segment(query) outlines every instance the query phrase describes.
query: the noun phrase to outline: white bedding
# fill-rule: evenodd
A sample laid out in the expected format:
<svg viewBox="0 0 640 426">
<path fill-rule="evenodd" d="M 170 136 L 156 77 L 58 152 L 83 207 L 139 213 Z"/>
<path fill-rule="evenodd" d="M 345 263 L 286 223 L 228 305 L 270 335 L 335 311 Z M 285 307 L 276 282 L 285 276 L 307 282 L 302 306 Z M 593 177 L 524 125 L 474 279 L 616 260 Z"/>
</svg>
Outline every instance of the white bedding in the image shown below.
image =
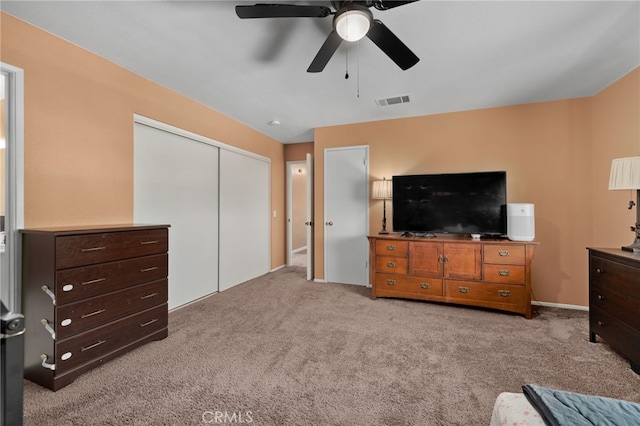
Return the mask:
<svg viewBox="0 0 640 426">
<path fill-rule="evenodd" d="M 525 395 L 521 393 L 513 393 L 503 392 L 496 399 L 491 419 L 490 426 L 504 426 L 508 425 L 527 426 L 544 426 L 545 424 L 540 415 L 530 403 Z"/>
</svg>

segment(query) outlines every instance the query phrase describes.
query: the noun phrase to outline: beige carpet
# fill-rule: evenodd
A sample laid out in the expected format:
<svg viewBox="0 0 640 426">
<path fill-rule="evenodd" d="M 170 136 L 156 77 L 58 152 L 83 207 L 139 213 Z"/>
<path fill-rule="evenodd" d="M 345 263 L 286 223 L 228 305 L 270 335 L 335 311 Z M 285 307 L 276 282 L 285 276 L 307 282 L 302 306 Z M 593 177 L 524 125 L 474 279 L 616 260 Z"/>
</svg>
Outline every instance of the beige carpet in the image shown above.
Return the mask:
<svg viewBox="0 0 640 426">
<path fill-rule="evenodd" d="M 532 320 L 509 314 L 432 303 L 387 299 L 370 300 L 368 289 L 355 286 L 306 282 L 304 268 L 289 267 L 230 289 L 170 313 L 170 336 L 163 341 L 151 343 L 84 375 L 70 385 L 55 393 L 25 381 L 25 425 L 187 425 L 220 424 L 291 425 L 487 425 L 495 397 L 502 391 L 518 392 L 525 383 L 640 402 L 640 377 L 630 370 L 628 363 L 602 343 L 589 344 L 587 312 L 541 308 Z"/>
</svg>

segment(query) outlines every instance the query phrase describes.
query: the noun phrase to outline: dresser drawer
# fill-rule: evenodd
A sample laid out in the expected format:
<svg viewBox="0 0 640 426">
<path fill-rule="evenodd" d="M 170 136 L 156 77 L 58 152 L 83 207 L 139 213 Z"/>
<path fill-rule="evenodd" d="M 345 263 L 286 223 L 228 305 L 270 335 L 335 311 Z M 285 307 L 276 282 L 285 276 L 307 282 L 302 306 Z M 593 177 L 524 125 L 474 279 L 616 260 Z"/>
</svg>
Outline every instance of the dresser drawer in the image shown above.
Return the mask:
<svg viewBox="0 0 640 426">
<path fill-rule="evenodd" d="M 589 272 L 591 285 L 597 285 L 603 288 L 610 288 L 618 293 L 630 296 L 640 300 L 640 283 L 638 280 L 639 269 L 595 256 L 590 256 Z"/>
<path fill-rule="evenodd" d="M 622 293 L 618 293 L 615 288 L 599 283 L 593 283 L 590 287 L 590 307 L 595 307 L 604 312 L 614 316 L 622 322 L 627 324 L 636 330 L 640 330 L 640 299 L 633 298 Z"/>
<path fill-rule="evenodd" d="M 68 269 L 57 271 L 56 276 L 55 292 L 57 304 L 60 305 L 140 284 L 164 278 L 168 276 L 168 254 L 164 254 L 149 256 L 120 261 Z"/>
<path fill-rule="evenodd" d="M 508 264 L 525 265 L 525 245 L 510 245 L 488 244 L 484 244 L 483 249 L 483 259 L 484 263 Z"/>
<path fill-rule="evenodd" d="M 168 319 L 168 308 L 166 304 L 144 311 L 92 330 L 92 331 L 80 334 L 65 340 L 58 341 L 55 346 L 56 358 L 56 374 L 62 374 L 67 371 L 78 367 L 86 363 L 107 355 L 112 352 L 143 338 L 148 335 L 167 327 Z"/>
<path fill-rule="evenodd" d="M 466 300 L 480 302 L 486 302 L 487 305 L 504 304 L 520 304 L 525 302 L 526 298 L 525 287 L 520 285 L 480 283 L 467 281 L 445 280 L 445 294 L 448 301 L 462 301 Z M 478 306 L 482 306 L 482 304 L 478 302 Z"/>
<path fill-rule="evenodd" d="M 167 303 L 168 297 L 168 282 L 166 278 L 161 280 L 87 299 L 59 307 L 55 309 L 56 340 L 62 340 L 76 334 L 153 307 L 159 305 Z"/>
<path fill-rule="evenodd" d="M 407 257 L 408 249 L 408 241 L 403 241 L 387 240 L 381 239 L 376 241 L 375 248 L 375 254 L 383 256 Z"/>
<path fill-rule="evenodd" d="M 484 281 L 491 282 L 500 283 L 521 284 L 525 283 L 525 265 L 510 265 L 484 264 Z"/>
<path fill-rule="evenodd" d="M 390 292 L 418 295 L 443 296 L 442 279 L 436 278 L 417 277 L 409 276 L 385 274 L 376 274 L 376 291 L 383 292 Z"/>
<path fill-rule="evenodd" d="M 632 328 L 611 315 L 595 307 L 590 307 L 589 318 L 590 331 L 600 336 L 612 347 L 618 351 L 634 363 L 640 366 L 640 330 Z"/>
<path fill-rule="evenodd" d="M 406 274 L 408 270 L 408 258 L 397 257 L 377 256 L 375 260 L 376 264 L 376 271 L 390 273 Z"/>
<path fill-rule="evenodd" d="M 168 252 L 168 229 L 153 229 L 148 230 L 95 233 L 64 236 L 58 236 L 55 241 L 56 259 L 56 268 L 61 269 L 117 260 L 146 255 Z"/>
</svg>

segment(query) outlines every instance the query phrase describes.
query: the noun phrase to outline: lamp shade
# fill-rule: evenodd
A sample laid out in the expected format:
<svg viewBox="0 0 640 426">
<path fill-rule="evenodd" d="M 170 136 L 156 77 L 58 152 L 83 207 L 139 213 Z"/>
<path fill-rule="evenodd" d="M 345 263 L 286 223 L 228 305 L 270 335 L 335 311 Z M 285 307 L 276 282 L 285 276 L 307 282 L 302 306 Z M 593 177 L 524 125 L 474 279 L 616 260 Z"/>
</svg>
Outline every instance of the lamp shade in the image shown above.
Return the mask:
<svg viewBox="0 0 640 426">
<path fill-rule="evenodd" d="M 372 199 L 392 199 L 392 180 L 380 180 L 373 182 L 372 193 Z"/>
<path fill-rule="evenodd" d="M 629 190 L 640 189 L 640 156 L 636 156 L 634 157 L 629 157 L 616 159 L 612 160 L 612 164 L 609 185 L 609 190 Z"/>
</svg>

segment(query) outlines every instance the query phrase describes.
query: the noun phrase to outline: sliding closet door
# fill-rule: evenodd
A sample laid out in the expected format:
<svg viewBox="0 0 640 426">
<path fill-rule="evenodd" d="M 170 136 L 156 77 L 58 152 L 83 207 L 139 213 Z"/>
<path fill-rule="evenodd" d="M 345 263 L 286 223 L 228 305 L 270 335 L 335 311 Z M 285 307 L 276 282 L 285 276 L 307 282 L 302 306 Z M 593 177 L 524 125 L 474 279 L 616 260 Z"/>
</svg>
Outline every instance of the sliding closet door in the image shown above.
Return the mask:
<svg viewBox="0 0 640 426">
<path fill-rule="evenodd" d="M 220 291 L 269 272 L 270 268 L 270 164 L 268 160 L 228 150 L 221 149 L 220 154 Z"/>
<path fill-rule="evenodd" d="M 169 224 L 169 309 L 173 308 L 218 291 L 218 180 L 219 148 L 210 144 L 136 122 L 134 144 L 134 219 L 136 223 Z"/>
</svg>

